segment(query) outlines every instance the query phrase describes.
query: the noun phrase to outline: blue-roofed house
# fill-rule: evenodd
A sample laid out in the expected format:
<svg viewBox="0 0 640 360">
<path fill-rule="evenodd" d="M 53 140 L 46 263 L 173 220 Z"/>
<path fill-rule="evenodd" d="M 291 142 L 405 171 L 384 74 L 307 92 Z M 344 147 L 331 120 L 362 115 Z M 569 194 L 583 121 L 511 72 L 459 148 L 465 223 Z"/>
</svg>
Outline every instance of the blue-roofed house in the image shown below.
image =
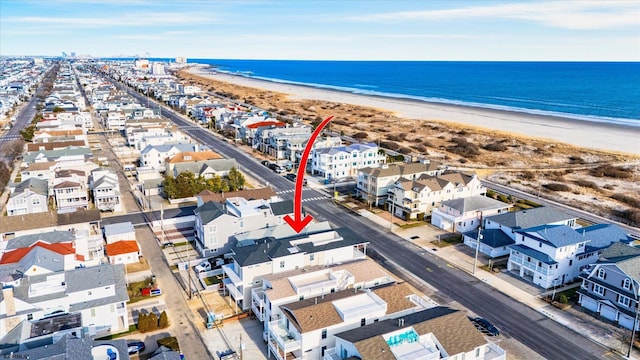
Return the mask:
<svg viewBox="0 0 640 360">
<path fill-rule="evenodd" d="M 509 246 L 515 244 L 516 234 L 517 230 L 525 229 L 543 225 L 566 225 L 573 228 L 576 224 L 576 217 L 548 207 L 540 207 L 513 212 L 507 212 L 491 216 L 485 217 L 483 221 L 483 226 L 482 237 L 480 240 L 479 252 L 483 253 L 492 258 L 509 255 L 510 251 Z M 463 240 L 466 245 L 475 249 L 477 244 L 478 230 L 463 233 Z"/>
<path fill-rule="evenodd" d="M 379 147 L 374 143 L 368 143 L 364 144 L 353 144 L 346 146 L 341 146 L 326 148 L 316 148 L 312 150 L 310 158 L 312 174 L 321 176 L 326 180 L 332 180 L 350 177 L 356 177 L 359 169 L 367 167 L 375 167 L 386 162 L 386 154 L 379 154 Z"/>
<path fill-rule="evenodd" d="M 619 226 L 608 224 L 600 224 L 576 230 L 566 225 L 544 225 L 516 231 L 515 244 L 510 246 L 510 256 L 506 268 L 519 276 L 543 288 L 548 288 L 564 284 L 573 281 L 585 268 L 597 261 L 599 254 L 613 243 L 620 242 L 631 242 L 630 238 Z"/>
</svg>

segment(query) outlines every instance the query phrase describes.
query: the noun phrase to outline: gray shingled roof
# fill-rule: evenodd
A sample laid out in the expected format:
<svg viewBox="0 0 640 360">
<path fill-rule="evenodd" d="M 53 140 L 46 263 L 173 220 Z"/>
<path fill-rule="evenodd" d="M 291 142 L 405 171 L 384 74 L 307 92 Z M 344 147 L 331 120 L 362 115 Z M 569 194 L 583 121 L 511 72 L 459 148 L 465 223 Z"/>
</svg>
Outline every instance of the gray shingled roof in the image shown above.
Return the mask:
<svg viewBox="0 0 640 360">
<path fill-rule="evenodd" d="M 202 225 L 205 225 L 209 223 L 213 220 L 225 214 L 224 208 L 222 204 L 210 201 L 199 207 L 194 210 L 194 214 L 200 217 Z"/>
<path fill-rule="evenodd" d="M 466 213 L 472 211 L 478 211 L 499 209 L 500 208 L 509 207 L 510 205 L 494 199 L 483 196 L 470 196 L 472 197 L 461 198 L 444 201 L 440 204 L 457 210 L 462 213 Z"/>
<path fill-rule="evenodd" d="M 275 216 L 285 215 L 288 214 L 292 214 L 294 210 L 294 205 L 292 200 L 285 200 L 278 202 L 270 203 L 271 208 L 272 212 Z"/>
<path fill-rule="evenodd" d="M 497 223 L 515 230 L 523 229 L 574 219 L 575 217 L 549 207 L 536 207 L 538 208 L 527 209 L 515 212 L 510 212 L 491 216 L 486 218 L 487 221 L 491 221 Z"/>
<path fill-rule="evenodd" d="M 28 247 L 34 244 L 39 241 L 43 241 L 51 244 L 56 243 L 72 242 L 75 238 L 74 235 L 68 231 L 52 231 L 50 232 L 41 233 L 35 234 L 25 235 L 21 236 L 8 240 L 6 250 L 11 250 Z"/>
<path fill-rule="evenodd" d="M 30 178 L 24 181 L 23 181 L 16 187 L 14 191 L 11 195 L 11 198 L 21 194 L 28 189 L 32 192 L 45 196 L 49 195 L 48 194 L 48 181 L 46 180 L 35 178 Z"/>
<path fill-rule="evenodd" d="M 505 234 L 502 230 L 498 229 L 485 229 L 482 233 L 481 243 L 485 244 L 493 248 L 496 248 L 510 245 L 515 244 L 515 241 Z M 478 234 L 478 230 L 467 232 L 463 234 L 477 240 Z"/>
<path fill-rule="evenodd" d="M 521 230 L 517 232 L 556 248 L 562 247 L 588 241 L 589 239 L 579 233 L 567 225 L 543 225 L 535 227 Z"/>
<path fill-rule="evenodd" d="M 596 251 L 597 250 L 608 247 L 613 243 L 621 242 L 626 243 L 630 243 L 632 240 L 624 230 L 615 224 L 598 224 L 576 230 L 581 234 L 585 237 L 590 240 L 586 245 L 586 252 Z"/>
<path fill-rule="evenodd" d="M 636 257 L 640 256 L 640 249 L 620 242 L 614 242 L 611 246 L 604 250 L 600 256 L 601 261 L 604 262 L 613 263 L 630 259 Z"/>
<path fill-rule="evenodd" d="M 188 171 L 196 175 L 202 174 L 207 168 L 211 168 L 216 172 L 226 172 L 234 168 L 239 168 L 235 159 L 211 159 L 213 160 L 197 161 L 192 162 L 176 163 L 174 166 L 177 173 Z"/>
<path fill-rule="evenodd" d="M 128 354 L 128 347 L 125 339 L 102 340 L 94 340 L 93 337 L 86 335 L 81 338 L 78 338 L 71 335 L 65 335 L 53 344 L 53 339 L 40 343 L 41 346 L 13 353 L 16 358 L 24 358 L 44 360 L 68 360 L 89 359 L 93 358 L 91 351 L 95 346 L 102 345 L 110 345 L 116 348 L 119 354 L 118 360 L 127 360 L 130 358 Z"/>
<path fill-rule="evenodd" d="M 399 176 L 412 177 L 416 174 L 438 170 L 441 164 L 433 161 L 429 163 L 422 163 L 418 162 L 414 163 L 395 163 L 374 167 L 367 167 L 360 170 L 362 172 L 368 174 L 373 177 L 376 178 L 392 176 Z"/>
<path fill-rule="evenodd" d="M 524 245 L 519 244 L 510 246 L 510 248 L 523 254 L 527 256 L 531 257 L 544 263 L 550 265 L 558 263 L 552 258 L 548 255 L 544 253 L 530 248 Z"/>
</svg>

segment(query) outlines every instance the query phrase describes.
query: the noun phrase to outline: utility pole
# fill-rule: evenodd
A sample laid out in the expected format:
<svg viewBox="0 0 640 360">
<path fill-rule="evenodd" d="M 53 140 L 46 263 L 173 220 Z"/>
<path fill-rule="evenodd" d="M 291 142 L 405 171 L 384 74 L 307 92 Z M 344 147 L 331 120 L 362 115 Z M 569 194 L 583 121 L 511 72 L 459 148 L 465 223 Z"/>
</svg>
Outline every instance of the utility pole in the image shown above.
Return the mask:
<svg viewBox="0 0 640 360">
<path fill-rule="evenodd" d="M 633 327 L 631 337 L 627 354 L 627 358 L 630 358 L 632 349 L 633 347 L 634 340 L 636 328 L 637 326 L 638 316 L 639 304 L 637 300 L 636 302 L 636 309 L 634 319 Z"/>
<path fill-rule="evenodd" d="M 240 341 L 239 356 L 240 360 L 243 360 L 243 348 L 242 337 L 242 333 L 240 333 Z"/>
<path fill-rule="evenodd" d="M 472 274 L 475 275 L 476 268 L 477 264 L 477 261 L 479 253 L 479 247 L 480 241 L 482 238 L 482 227 L 481 225 L 478 229 L 478 235 L 476 241 L 476 245 L 474 261 L 473 265 Z"/>
</svg>

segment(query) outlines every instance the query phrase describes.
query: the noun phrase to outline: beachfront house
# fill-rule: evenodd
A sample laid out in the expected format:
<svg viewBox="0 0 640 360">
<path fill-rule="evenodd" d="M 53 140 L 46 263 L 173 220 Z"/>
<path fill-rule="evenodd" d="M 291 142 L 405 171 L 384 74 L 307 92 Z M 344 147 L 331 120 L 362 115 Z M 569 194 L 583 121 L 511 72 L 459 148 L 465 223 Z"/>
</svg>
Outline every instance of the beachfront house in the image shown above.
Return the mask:
<svg viewBox="0 0 640 360">
<path fill-rule="evenodd" d="M 356 189 L 358 196 L 366 200 L 374 206 L 379 206 L 386 203 L 388 199 L 388 191 L 395 186 L 395 182 L 402 177 L 407 179 L 414 180 L 423 175 L 427 175 L 434 176 L 441 173 L 445 170 L 439 162 L 424 160 L 419 162 L 409 163 L 376 164 L 376 166 L 366 167 L 359 170 L 357 174 L 357 185 Z"/>
<path fill-rule="evenodd" d="M 440 207 L 432 210 L 431 224 L 441 229 L 456 232 L 464 233 L 478 228 L 482 222 L 485 216 L 489 216 L 499 214 L 508 211 L 511 205 L 485 196 L 471 196 L 441 202 Z"/>
<path fill-rule="evenodd" d="M 375 143 L 368 143 L 364 144 L 353 144 L 346 146 L 341 146 L 326 148 L 313 148 L 310 155 L 311 169 L 312 175 L 317 175 L 328 181 L 332 181 L 345 178 L 356 177 L 358 170 L 367 167 L 377 166 L 386 163 L 386 156 Z"/>
<path fill-rule="evenodd" d="M 632 329 L 636 324 L 636 331 L 640 329 L 640 322 L 634 321 L 640 299 L 639 295 L 640 289 L 640 249 L 621 243 L 615 243 L 602 252 L 598 261 L 581 273 L 579 277 L 583 282 L 578 290 L 579 298 L 578 303 L 584 308 L 604 318 L 612 321 L 628 329 Z"/>
<path fill-rule="evenodd" d="M 401 177 L 388 190 L 388 197 L 387 202 L 394 215 L 406 219 L 422 219 L 431 215 L 433 209 L 439 207 L 442 201 L 474 196 L 483 195 L 486 193 L 486 189 L 481 185 L 480 181 L 474 173 L 470 174 L 458 172 L 447 172 L 433 176 L 424 174 L 413 180 L 409 178 Z"/>
<path fill-rule="evenodd" d="M 510 246 L 510 252 L 507 269 L 520 278 L 546 289 L 571 282 L 585 269 L 597 261 L 599 255 L 612 244 L 617 242 L 630 243 L 632 238 L 621 228 L 611 224 L 598 224 L 583 228 L 574 229 L 566 225 L 544 225 L 516 231 L 516 237 L 515 244 Z"/>
<path fill-rule="evenodd" d="M 517 229 L 518 230 L 544 225 L 565 225 L 575 228 L 576 224 L 576 217 L 548 207 L 538 207 L 536 208 L 526 209 L 514 212 L 505 212 L 497 215 L 489 216 L 485 216 L 482 227 L 483 229 L 480 238 L 479 252 L 493 258 L 509 255 L 510 251 L 509 246 L 515 243 Z M 477 246 L 478 230 L 473 230 L 468 232 L 463 233 L 463 240 L 465 245 L 475 249 Z"/>
</svg>

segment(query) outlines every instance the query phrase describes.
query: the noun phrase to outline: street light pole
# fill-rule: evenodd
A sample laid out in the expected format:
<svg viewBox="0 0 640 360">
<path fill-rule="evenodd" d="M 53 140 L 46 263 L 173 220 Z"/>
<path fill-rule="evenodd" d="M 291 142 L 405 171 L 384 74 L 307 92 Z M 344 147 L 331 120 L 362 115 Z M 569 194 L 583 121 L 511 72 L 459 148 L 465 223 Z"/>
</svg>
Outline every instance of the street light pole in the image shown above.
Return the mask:
<svg viewBox="0 0 640 360">
<path fill-rule="evenodd" d="M 636 303 L 636 310 L 634 318 L 632 333 L 631 337 L 627 354 L 627 358 L 630 358 L 633 345 L 634 341 L 635 333 L 637 325 L 638 318 L 639 304 L 637 300 Z"/>
</svg>

